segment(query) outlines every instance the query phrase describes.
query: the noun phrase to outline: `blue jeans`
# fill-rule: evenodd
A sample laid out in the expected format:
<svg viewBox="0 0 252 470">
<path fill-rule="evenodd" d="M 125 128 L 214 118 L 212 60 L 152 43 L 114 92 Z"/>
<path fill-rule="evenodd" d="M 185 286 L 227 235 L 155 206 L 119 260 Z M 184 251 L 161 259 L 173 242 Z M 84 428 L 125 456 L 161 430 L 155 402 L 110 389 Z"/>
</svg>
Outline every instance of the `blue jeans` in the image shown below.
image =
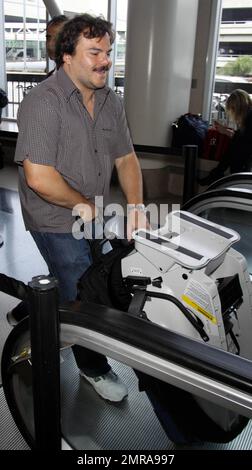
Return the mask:
<svg viewBox="0 0 252 470">
<path fill-rule="evenodd" d="M 31 234 L 38 248 L 48 267 L 49 273 L 59 281 L 59 291 L 60 303 L 76 300 L 77 292 L 77 283 L 80 277 L 92 263 L 91 253 L 89 243 L 86 239 L 76 240 L 71 233 L 48 233 L 31 231 Z M 107 373 L 110 369 L 107 358 L 101 354 L 94 352 L 82 347 L 75 345 L 73 351 L 77 365 L 86 375 L 93 376 L 98 376 Z"/>
</svg>

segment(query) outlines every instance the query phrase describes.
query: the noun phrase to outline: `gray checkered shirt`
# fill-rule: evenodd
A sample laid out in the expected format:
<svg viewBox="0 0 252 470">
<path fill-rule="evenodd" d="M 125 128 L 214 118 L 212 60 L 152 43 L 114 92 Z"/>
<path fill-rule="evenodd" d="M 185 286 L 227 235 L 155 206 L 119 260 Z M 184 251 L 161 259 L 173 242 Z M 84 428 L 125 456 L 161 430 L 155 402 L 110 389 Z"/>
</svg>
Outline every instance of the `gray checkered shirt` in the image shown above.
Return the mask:
<svg viewBox="0 0 252 470">
<path fill-rule="evenodd" d="M 131 153 L 133 148 L 121 99 L 108 87 L 95 91 L 95 101 L 94 118 L 93 120 L 83 104 L 81 94 L 62 68 L 57 72 L 37 86 L 25 97 L 20 106 L 18 117 L 19 133 L 15 156 L 15 160 L 19 165 L 19 187 L 22 210 L 26 229 L 43 232 L 64 233 L 71 232 L 74 219 L 71 209 L 64 208 L 50 203 L 44 200 L 27 186 L 22 165 L 23 160 L 27 158 L 33 163 L 52 166 L 57 170 L 71 187 L 79 192 L 88 199 L 93 200 L 95 196 L 108 196 L 111 175 L 115 159 Z"/>
</svg>

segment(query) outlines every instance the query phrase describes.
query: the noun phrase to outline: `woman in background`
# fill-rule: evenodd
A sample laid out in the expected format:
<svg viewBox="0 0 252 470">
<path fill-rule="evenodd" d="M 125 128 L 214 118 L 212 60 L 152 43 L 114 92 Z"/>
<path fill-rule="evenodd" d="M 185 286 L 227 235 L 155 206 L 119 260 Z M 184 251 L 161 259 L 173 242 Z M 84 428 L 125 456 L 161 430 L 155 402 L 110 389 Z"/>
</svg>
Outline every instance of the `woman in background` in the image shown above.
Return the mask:
<svg viewBox="0 0 252 470">
<path fill-rule="evenodd" d="M 237 130 L 231 129 L 215 121 L 215 129 L 221 133 L 231 137 L 231 141 L 227 151 L 218 165 L 212 170 L 208 176 L 199 180 L 200 185 L 204 186 L 210 184 L 224 176 L 224 172 L 230 167 L 230 173 L 237 173 L 241 172 L 252 171 L 252 101 L 249 94 L 243 90 L 237 89 L 231 93 L 226 102 L 226 113 L 228 118 L 236 124 Z"/>
</svg>

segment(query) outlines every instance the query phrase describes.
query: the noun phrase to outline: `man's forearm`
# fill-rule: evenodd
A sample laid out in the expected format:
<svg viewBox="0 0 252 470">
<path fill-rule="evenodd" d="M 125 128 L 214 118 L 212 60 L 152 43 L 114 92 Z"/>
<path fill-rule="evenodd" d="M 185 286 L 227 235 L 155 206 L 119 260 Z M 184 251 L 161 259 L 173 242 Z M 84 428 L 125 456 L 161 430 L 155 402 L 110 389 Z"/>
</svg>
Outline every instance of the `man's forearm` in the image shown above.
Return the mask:
<svg viewBox="0 0 252 470">
<path fill-rule="evenodd" d="M 25 160 L 23 165 L 26 179 L 28 186 L 35 191 L 38 195 L 49 203 L 71 209 L 78 205 L 78 209 L 79 215 L 85 219 L 85 213 L 90 212 L 88 219 L 95 217 L 95 206 L 81 194 L 69 185 L 55 168 L 43 165 L 39 165 L 30 163 L 29 160 Z"/>
<path fill-rule="evenodd" d="M 140 166 L 137 158 L 134 152 L 124 157 L 117 159 L 116 164 L 119 180 L 122 188 L 127 200 L 127 204 L 134 204 L 133 208 L 128 206 L 127 217 L 127 237 L 130 241 L 132 237 L 132 232 L 137 228 L 149 228 L 149 224 L 144 210 L 136 205 L 143 204 L 143 193 L 142 176 Z"/>
<path fill-rule="evenodd" d="M 143 193 L 142 176 L 140 166 L 136 155 L 133 153 L 121 158 L 116 160 L 116 169 L 117 167 L 119 181 L 128 203 L 131 204 L 141 204 L 143 201 Z"/>
</svg>

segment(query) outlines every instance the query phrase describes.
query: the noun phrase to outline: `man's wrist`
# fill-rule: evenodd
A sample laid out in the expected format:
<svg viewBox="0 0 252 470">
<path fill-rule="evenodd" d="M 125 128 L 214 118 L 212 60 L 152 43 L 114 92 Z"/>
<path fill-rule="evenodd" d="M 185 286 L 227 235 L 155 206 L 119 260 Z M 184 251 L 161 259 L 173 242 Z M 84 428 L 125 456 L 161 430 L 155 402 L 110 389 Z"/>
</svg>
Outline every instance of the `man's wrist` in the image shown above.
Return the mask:
<svg viewBox="0 0 252 470">
<path fill-rule="evenodd" d="M 137 211 L 139 212 L 146 213 L 146 208 L 144 204 L 143 203 L 139 203 L 137 204 L 127 204 L 127 212 L 129 213 L 133 211 Z"/>
</svg>

